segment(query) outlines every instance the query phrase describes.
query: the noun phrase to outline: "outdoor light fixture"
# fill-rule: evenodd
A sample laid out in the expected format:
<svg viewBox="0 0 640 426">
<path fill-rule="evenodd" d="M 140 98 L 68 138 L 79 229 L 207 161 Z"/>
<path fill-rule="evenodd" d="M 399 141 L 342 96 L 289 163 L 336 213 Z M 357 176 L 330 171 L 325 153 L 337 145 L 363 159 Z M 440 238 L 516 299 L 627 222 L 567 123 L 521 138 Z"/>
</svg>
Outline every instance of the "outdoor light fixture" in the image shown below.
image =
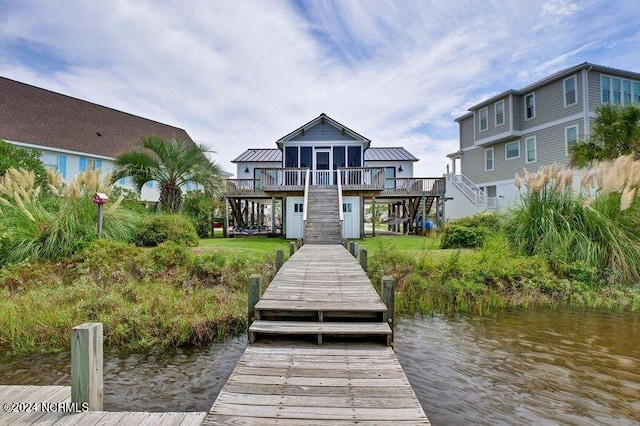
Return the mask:
<svg viewBox="0 0 640 426">
<path fill-rule="evenodd" d="M 401 164 L 398 169 L 399 172 L 403 172 L 403 169 Z"/>
<path fill-rule="evenodd" d="M 249 168 L 247 167 L 249 166 L 245 167 L 244 173 L 247 174 L 249 173 Z"/>
</svg>

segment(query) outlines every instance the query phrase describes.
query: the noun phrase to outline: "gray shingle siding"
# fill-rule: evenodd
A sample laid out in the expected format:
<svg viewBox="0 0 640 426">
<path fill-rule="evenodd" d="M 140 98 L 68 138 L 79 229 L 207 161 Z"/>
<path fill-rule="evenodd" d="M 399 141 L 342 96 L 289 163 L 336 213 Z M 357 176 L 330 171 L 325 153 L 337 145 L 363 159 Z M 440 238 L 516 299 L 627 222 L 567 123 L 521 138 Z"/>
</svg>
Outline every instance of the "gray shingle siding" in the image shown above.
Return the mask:
<svg viewBox="0 0 640 426">
<path fill-rule="evenodd" d="M 300 134 L 290 139 L 292 141 L 321 141 L 325 140 L 330 141 L 337 141 L 341 140 L 350 141 L 356 140 L 353 137 L 330 125 L 325 123 L 326 124 L 318 124 L 305 131 L 304 136 Z"/>
</svg>

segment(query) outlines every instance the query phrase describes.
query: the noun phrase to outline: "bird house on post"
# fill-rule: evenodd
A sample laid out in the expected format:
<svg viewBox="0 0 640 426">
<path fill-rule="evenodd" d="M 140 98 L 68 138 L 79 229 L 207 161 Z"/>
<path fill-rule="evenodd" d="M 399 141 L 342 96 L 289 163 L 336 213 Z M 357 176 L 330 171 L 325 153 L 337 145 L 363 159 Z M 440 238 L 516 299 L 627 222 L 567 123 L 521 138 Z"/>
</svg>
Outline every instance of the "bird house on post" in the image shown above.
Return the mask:
<svg viewBox="0 0 640 426">
<path fill-rule="evenodd" d="M 102 233 L 103 219 L 103 205 L 108 202 L 108 196 L 103 193 L 96 193 L 93 198 L 93 202 L 97 204 L 98 209 L 97 222 L 98 233 L 98 237 L 100 237 Z"/>
</svg>

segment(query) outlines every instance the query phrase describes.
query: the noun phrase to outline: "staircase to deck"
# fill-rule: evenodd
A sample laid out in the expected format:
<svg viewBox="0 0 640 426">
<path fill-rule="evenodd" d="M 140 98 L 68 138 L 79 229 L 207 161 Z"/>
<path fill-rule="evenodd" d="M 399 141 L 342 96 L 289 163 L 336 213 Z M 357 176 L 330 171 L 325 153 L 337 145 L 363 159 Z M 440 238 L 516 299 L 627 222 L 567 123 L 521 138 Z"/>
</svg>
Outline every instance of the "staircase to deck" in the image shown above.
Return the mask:
<svg viewBox="0 0 640 426">
<path fill-rule="evenodd" d="M 267 336 L 270 340 L 307 337 L 312 339 L 321 345 L 327 338 L 331 340 L 351 340 L 383 342 L 390 345 L 393 333 L 387 322 L 387 309 L 372 286 L 370 281 L 354 257 L 341 245 L 316 245 L 306 244 L 285 263 L 255 307 L 255 319 L 248 330 L 250 343 Z"/>
<path fill-rule="evenodd" d="M 342 237 L 342 231 L 339 219 L 339 213 L 338 188 L 335 186 L 310 186 L 308 192 L 307 219 L 304 225 L 304 238 L 305 244 L 340 244 Z"/>
</svg>

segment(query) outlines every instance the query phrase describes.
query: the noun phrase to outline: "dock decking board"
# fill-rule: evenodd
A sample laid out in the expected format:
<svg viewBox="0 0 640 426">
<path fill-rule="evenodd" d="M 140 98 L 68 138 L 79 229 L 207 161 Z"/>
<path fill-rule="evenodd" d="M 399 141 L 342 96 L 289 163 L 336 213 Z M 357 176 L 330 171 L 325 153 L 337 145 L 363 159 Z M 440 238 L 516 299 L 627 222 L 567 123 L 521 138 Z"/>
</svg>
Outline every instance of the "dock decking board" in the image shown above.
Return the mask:
<svg viewBox="0 0 640 426">
<path fill-rule="evenodd" d="M 102 426 L 116 425 L 179 426 L 190 426 L 201 425 L 207 413 L 203 412 L 173 412 L 159 413 L 137 412 L 117 412 L 95 411 L 75 413 L 34 411 L 35 412 L 6 412 L 0 409 L 0 426 L 13 426 L 37 424 L 39 426 L 104 425 Z M 0 385 L 0 407 L 5 403 L 68 403 L 71 399 L 71 389 L 67 386 L 14 386 Z"/>
<path fill-rule="evenodd" d="M 428 420 L 392 348 L 380 344 L 348 342 L 332 343 L 321 346 L 299 341 L 260 340 L 249 345 L 207 415 L 204 424 L 282 425 L 312 424 L 317 425 L 430 425 Z M 282 266 L 256 305 L 256 317 L 250 330 L 263 336 L 337 333 L 342 336 L 392 333 L 389 325 L 382 321 L 387 309 L 356 259 L 342 245 L 305 245 Z M 300 320 L 295 316 L 307 314 L 309 321 Z M 370 322 L 361 321 L 372 314 L 374 319 Z M 332 317 L 340 317 L 338 322 L 325 321 Z"/>
</svg>

